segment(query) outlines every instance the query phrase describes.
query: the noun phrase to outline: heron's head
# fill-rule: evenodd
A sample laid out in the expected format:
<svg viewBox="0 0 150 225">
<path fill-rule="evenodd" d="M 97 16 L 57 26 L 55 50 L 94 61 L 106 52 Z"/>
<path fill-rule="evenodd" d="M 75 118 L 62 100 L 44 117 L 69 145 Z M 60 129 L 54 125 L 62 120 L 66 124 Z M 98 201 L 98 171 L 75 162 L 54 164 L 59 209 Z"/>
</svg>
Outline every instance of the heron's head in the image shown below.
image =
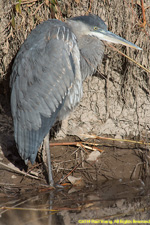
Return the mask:
<svg viewBox="0 0 150 225">
<path fill-rule="evenodd" d="M 81 16 L 72 18 L 68 20 L 68 22 L 71 26 L 75 34 L 80 37 L 86 35 L 90 36 L 94 36 L 103 41 L 111 42 L 113 43 L 120 44 L 134 48 L 139 50 L 143 50 L 141 48 L 134 44 L 128 41 L 113 33 L 109 31 L 108 30 L 106 25 L 103 20 L 99 17 L 95 15 L 90 14 L 86 16 Z"/>
</svg>

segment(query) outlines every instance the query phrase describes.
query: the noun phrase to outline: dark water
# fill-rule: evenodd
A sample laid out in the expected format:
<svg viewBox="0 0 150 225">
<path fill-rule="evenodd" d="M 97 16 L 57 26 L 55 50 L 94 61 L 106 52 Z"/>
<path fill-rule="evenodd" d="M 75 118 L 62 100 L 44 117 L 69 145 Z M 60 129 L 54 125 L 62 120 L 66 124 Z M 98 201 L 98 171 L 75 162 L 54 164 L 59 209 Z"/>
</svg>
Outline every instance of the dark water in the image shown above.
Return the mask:
<svg viewBox="0 0 150 225">
<path fill-rule="evenodd" d="M 149 181 L 144 182 L 140 180 L 131 181 L 123 180 L 117 180 L 115 181 L 110 181 L 92 186 L 88 186 L 81 189 L 72 187 L 73 188 L 58 189 L 51 191 L 45 191 L 38 193 L 34 191 L 34 189 L 27 194 L 23 195 L 23 194 L 0 199 L 0 207 L 5 206 L 14 208 L 12 209 L 1 209 L 0 225 L 59 225 L 82 224 L 150 224 L 150 200 Z"/>
</svg>

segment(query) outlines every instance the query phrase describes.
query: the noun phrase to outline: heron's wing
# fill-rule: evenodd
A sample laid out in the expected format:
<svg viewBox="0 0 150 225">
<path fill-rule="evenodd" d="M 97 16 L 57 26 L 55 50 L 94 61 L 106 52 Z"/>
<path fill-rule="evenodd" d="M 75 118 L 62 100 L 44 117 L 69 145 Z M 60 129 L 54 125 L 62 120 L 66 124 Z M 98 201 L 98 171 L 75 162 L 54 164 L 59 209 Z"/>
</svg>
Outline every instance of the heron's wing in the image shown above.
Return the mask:
<svg viewBox="0 0 150 225">
<path fill-rule="evenodd" d="M 73 87 L 76 80 L 81 80 L 80 67 L 80 57 L 78 48 L 74 34 L 69 29 L 65 24 L 56 20 L 49 20 L 40 25 L 34 30 L 31 33 L 22 46 L 15 60 L 12 72 L 10 83 L 12 87 L 11 102 L 11 106 L 14 123 L 14 130 L 15 138 L 21 157 L 25 160 L 30 159 L 32 163 L 35 161 L 38 149 L 44 138 L 54 123 L 59 112 L 63 106 L 68 93 Z"/>
</svg>

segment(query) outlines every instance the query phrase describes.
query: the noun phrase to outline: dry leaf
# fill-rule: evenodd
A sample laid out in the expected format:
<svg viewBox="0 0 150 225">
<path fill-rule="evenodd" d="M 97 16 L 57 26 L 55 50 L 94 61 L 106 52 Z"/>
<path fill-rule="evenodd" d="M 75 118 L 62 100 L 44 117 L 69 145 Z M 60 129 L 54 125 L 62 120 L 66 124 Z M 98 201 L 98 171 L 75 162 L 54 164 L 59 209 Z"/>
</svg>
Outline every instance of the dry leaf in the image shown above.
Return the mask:
<svg viewBox="0 0 150 225">
<path fill-rule="evenodd" d="M 73 176 L 68 176 L 68 180 L 70 181 L 72 185 L 79 186 L 84 186 L 84 182 L 82 178 L 82 177 L 77 178 Z"/>
<path fill-rule="evenodd" d="M 87 159 L 87 161 L 95 161 L 100 157 L 101 153 L 98 151 L 94 151 L 90 153 Z"/>
</svg>

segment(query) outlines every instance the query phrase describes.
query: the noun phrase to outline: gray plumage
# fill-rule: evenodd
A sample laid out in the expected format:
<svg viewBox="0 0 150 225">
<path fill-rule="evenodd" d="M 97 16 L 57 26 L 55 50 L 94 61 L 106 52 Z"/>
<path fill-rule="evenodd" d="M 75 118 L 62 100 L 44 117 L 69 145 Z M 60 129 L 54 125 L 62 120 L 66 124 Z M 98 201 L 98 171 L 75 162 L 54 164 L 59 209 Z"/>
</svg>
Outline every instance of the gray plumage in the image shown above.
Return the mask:
<svg viewBox="0 0 150 225">
<path fill-rule="evenodd" d="M 11 96 L 11 107 L 14 124 L 14 132 L 15 140 L 17 144 L 19 153 L 25 161 L 29 160 L 34 163 L 38 150 L 44 138 L 57 120 L 62 120 L 69 112 L 73 110 L 80 100 L 82 96 L 82 83 L 88 75 L 92 75 L 97 67 L 101 62 L 104 50 L 103 40 L 114 42 L 112 39 L 120 41 L 116 42 L 140 49 L 139 47 L 107 31 L 107 27 L 103 21 L 98 16 L 92 15 L 87 16 L 82 16 L 69 19 L 65 22 L 50 19 L 37 26 L 30 34 L 21 47 L 17 55 L 12 69 L 12 73 L 10 81 L 10 85 L 12 89 Z M 111 40 L 108 40 L 108 35 Z"/>
</svg>

